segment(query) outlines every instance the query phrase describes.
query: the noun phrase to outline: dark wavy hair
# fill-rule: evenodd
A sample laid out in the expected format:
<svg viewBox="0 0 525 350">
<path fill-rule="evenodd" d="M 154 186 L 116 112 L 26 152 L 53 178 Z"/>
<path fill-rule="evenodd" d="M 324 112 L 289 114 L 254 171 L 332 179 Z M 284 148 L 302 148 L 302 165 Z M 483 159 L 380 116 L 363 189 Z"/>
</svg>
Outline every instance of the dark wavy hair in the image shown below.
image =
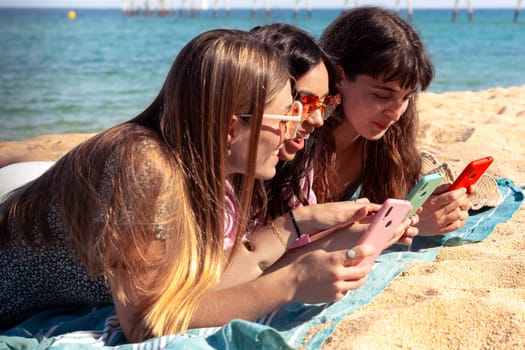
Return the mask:
<svg viewBox="0 0 525 350">
<path fill-rule="evenodd" d="M 255 27 L 250 32 L 255 37 L 277 48 L 288 61 L 289 70 L 293 79 L 298 80 L 321 63 L 325 63 L 329 76 L 329 82 L 335 82 L 339 79 L 336 67 L 329 56 L 320 46 L 317 40 L 307 32 L 290 24 L 282 23 L 274 23 Z M 280 216 L 292 209 L 292 198 L 296 198 L 302 205 L 308 205 L 308 194 L 302 187 L 302 181 L 307 175 L 313 165 L 309 158 L 305 154 L 313 154 L 315 143 L 305 142 L 305 149 L 297 154 L 292 161 L 280 161 L 277 166 L 276 176 L 269 180 L 265 181 L 268 207 L 266 213 L 256 213 L 260 215 L 265 215 L 268 219 Z M 336 88 L 331 86 L 330 92 Z"/>
<path fill-rule="evenodd" d="M 359 75 L 366 75 L 376 79 L 381 78 L 386 81 L 399 81 L 402 88 L 415 88 L 425 90 L 434 77 L 434 68 L 416 31 L 398 15 L 385 9 L 377 7 L 362 7 L 343 13 L 328 26 L 320 37 L 320 45 L 344 71 L 347 78 L 352 82 Z M 361 138 L 363 153 L 361 187 L 361 196 L 368 197 L 371 201 L 380 203 L 389 197 L 403 198 L 415 183 L 419 175 L 421 163 L 416 143 L 418 120 L 416 108 L 417 92 L 409 101 L 408 108 L 399 121 L 392 125 L 381 139 L 372 142 Z M 355 184 L 348 188 L 339 183 L 335 162 L 335 148 L 334 131 L 344 118 L 342 108 L 340 105 L 332 117 L 328 120 L 323 128 L 313 134 L 318 143 L 316 156 L 314 189 L 319 202 L 324 202 L 345 199 L 354 192 L 359 184 Z"/>
</svg>

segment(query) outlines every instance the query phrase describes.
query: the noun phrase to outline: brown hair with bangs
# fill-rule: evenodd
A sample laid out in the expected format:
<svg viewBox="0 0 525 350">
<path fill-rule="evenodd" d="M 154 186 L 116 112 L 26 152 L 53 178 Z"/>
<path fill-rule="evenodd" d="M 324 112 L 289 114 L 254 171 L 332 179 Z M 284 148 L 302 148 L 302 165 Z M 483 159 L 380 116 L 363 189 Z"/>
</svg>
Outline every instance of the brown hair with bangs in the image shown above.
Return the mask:
<svg viewBox="0 0 525 350">
<path fill-rule="evenodd" d="M 324 49 L 344 71 L 346 78 L 353 82 L 359 74 L 386 81 L 399 81 L 402 88 L 425 90 L 434 77 L 434 68 L 416 31 L 398 15 L 387 10 L 377 7 L 361 7 L 354 10 L 343 13 L 327 27 L 321 36 L 320 43 Z M 418 120 L 416 108 L 417 92 L 410 98 L 407 109 L 398 122 L 392 125 L 382 138 L 376 141 L 358 140 L 363 143 L 363 176 L 361 180 L 361 196 L 369 198 L 371 201 L 380 203 L 389 197 L 403 198 L 416 182 L 420 171 L 421 163 L 416 143 Z M 333 131 L 344 119 L 340 105 L 334 114 L 316 134 L 318 144 L 315 165 L 316 180 L 314 187 L 319 203 L 343 199 L 356 190 L 358 184 L 348 189 L 339 183 L 335 165 L 335 143 Z"/>
</svg>

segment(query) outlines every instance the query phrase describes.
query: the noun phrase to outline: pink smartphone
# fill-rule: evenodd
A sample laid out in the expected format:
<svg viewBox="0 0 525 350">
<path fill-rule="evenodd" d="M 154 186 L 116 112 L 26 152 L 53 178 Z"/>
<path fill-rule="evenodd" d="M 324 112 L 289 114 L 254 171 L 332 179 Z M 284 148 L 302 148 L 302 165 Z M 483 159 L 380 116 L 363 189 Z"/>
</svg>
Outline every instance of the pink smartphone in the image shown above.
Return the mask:
<svg viewBox="0 0 525 350">
<path fill-rule="evenodd" d="M 374 255 L 368 256 L 361 260 L 355 262 L 353 265 L 359 265 L 367 263 L 372 264 L 385 248 L 387 243 L 391 240 L 394 232 L 403 221 L 412 208 L 412 206 L 410 202 L 406 200 L 395 199 L 389 198 L 383 203 L 378 212 L 375 213 L 369 226 L 357 244 L 365 244 L 373 246 L 376 251 Z"/>
<path fill-rule="evenodd" d="M 472 192 L 471 186 L 476 183 L 493 161 L 493 157 L 488 156 L 478 159 L 474 160 L 470 162 L 447 190 L 448 191 L 454 190 L 463 187 L 467 188 L 467 194 Z"/>
</svg>

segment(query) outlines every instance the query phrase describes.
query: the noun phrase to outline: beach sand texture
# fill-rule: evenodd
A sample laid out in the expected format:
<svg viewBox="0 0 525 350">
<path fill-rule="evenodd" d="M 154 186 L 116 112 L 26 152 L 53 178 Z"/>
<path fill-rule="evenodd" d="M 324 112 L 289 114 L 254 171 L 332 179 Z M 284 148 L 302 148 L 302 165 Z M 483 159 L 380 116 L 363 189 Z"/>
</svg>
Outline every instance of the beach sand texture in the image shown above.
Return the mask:
<svg viewBox="0 0 525 350">
<path fill-rule="evenodd" d="M 368 305 L 345 317 L 326 341 L 323 350 L 362 349 L 525 349 L 525 204 L 520 207 L 509 222 L 498 224 L 492 234 L 482 242 L 460 246 L 442 248 L 434 262 L 420 264 L 406 271 L 389 285 L 383 292 Z M 421 120 L 419 143 L 421 149 L 433 152 L 439 160 L 449 162 L 459 170 L 471 160 L 490 154 L 496 159 L 487 172 L 493 176 L 510 178 L 519 186 L 525 186 L 525 85 L 520 87 L 498 88 L 477 92 L 424 93 L 420 96 L 419 107 Z"/>
<path fill-rule="evenodd" d="M 341 349 L 525 349 L 525 213 L 523 204 L 509 222 L 498 224 L 491 235 L 483 242 L 441 249 L 435 261 L 414 266 L 401 275 L 368 305 L 345 317 L 323 346 L 324 350 Z M 487 172 L 493 176 L 511 178 L 517 186 L 525 187 L 525 85 L 520 87 L 496 88 L 474 92 L 422 93 L 418 102 L 421 120 L 419 140 L 420 149 L 430 151 L 441 161 L 447 162 L 459 170 L 471 160 L 491 154 L 495 160 Z M 46 135 L 27 140 L 0 143 L 0 166 L 23 159 L 10 157 L 13 152 L 26 155 L 24 159 L 41 160 L 57 159 L 74 145 L 90 136 L 86 134 Z"/>
</svg>

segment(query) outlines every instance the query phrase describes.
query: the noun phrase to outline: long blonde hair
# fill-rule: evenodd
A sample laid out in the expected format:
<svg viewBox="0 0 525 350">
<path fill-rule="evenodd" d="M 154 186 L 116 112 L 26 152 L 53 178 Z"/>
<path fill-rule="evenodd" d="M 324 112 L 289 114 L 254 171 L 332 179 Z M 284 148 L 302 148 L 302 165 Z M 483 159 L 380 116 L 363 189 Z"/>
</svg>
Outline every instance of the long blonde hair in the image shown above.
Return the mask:
<svg viewBox="0 0 525 350">
<path fill-rule="evenodd" d="M 137 306 L 131 320 L 131 341 L 140 341 L 149 337 L 181 332 L 187 329 L 191 315 L 204 292 L 216 284 L 227 261 L 223 251 L 225 180 L 225 161 L 228 128 L 233 114 L 251 114 L 251 136 L 245 175 L 240 197 L 239 236 L 247 225 L 254 181 L 257 145 L 264 106 L 273 99 L 289 80 L 287 65 L 274 49 L 253 38 L 247 33 L 235 30 L 212 30 L 196 37 L 183 48 L 175 60 L 157 97 L 142 113 L 132 120 L 101 133 L 72 150 L 40 178 L 13 193 L 0 206 L 0 247 L 6 248 L 13 238 L 11 232 L 18 232 L 38 250 L 38 241 L 53 243 L 52 228 L 47 221 L 49 209 L 55 210 L 59 213 L 61 229 L 70 237 L 73 248 L 92 276 L 103 274 L 114 282 L 115 294 L 123 303 L 132 302 Z M 41 235 L 36 239 L 32 230 L 37 224 Z"/>
</svg>

